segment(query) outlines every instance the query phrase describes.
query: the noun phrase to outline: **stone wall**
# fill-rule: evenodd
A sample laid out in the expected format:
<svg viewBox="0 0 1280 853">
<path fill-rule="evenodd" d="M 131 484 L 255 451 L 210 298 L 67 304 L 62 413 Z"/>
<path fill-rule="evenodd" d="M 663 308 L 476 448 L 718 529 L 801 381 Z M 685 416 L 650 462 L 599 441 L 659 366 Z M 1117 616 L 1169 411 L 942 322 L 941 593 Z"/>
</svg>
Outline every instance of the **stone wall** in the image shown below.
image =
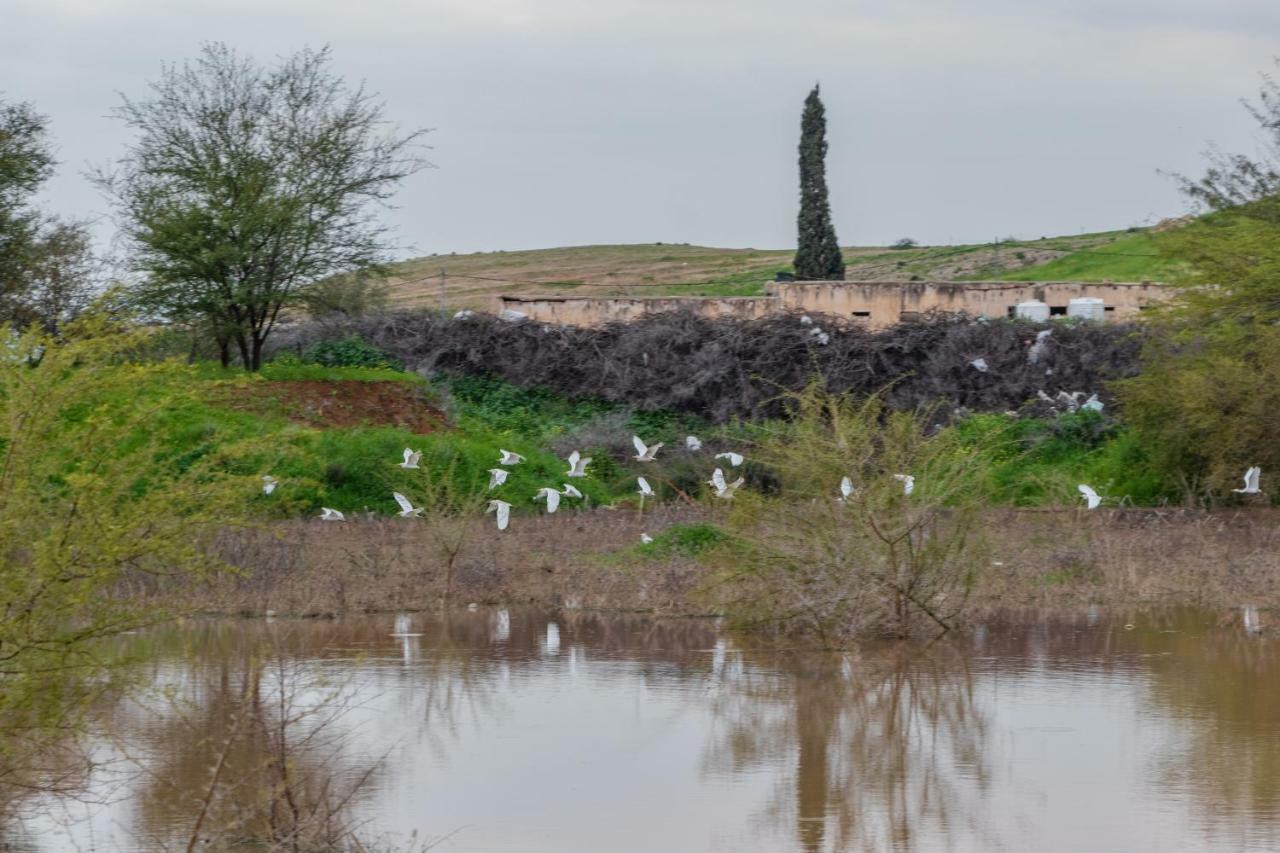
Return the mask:
<svg viewBox="0 0 1280 853">
<path fill-rule="evenodd" d="M 784 309 L 860 318 L 873 328 L 884 328 L 915 315 L 933 311 L 966 313 L 974 316 L 1009 317 L 1018 303 L 1034 299 L 1046 303 L 1052 314 L 1065 314 L 1072 298 L 1091 297 L 1103 299 L 1107 319 L 1121 320 L 1134 318 L 1145 306 L 1168 298 L 1169 291 L 1162 285 L 1153 283 L 1017 282 L 816 282 L 770 283 L 766 292 L 778 298 Z"/>
<path fill-rule="evenodd" d="M 499 296 L 495 298 L 494 313 L 500 313 L 504 310 L 516 311 L 538 322 L 580 326 L 596 326 L 615 321 L 630 321 L 647 314 L 687 310 L 709 317 L 732 317 L 740 319 L 756 319 L 781 309 L 781 301 L 775 296 L 756 297 L 712 298 L 690 297 L 610 298 L 540 296 L 535 297 Z"/>
<path fill-rule="evenodd" d="M 1082 297 L 1102 298 L 1108 320 L 1133 319 L 1145 306 L 1168 299 L 1169 291 L 1158 283 L 1001 282 L 825 282 L 768 283 L 764 297 L 703 297 L 606 298 L 541 296 L 535 297 L 495 296 L 493 312 L 515 311 L 540 322 L 591 327 L 614 321 L 628 321 L 647 314 L 689 309 L 704 316 L 753 319 L 782 311 L 826 313 L 862 321 L 872 328 L 882 328 L 930 311 L 953 312 L 994 317 L 1011 316 L 1017 303 L 1033 299 L 1048 303 L 1052 314 L 1065 314 L 1070 299 Z"/>
</svg>

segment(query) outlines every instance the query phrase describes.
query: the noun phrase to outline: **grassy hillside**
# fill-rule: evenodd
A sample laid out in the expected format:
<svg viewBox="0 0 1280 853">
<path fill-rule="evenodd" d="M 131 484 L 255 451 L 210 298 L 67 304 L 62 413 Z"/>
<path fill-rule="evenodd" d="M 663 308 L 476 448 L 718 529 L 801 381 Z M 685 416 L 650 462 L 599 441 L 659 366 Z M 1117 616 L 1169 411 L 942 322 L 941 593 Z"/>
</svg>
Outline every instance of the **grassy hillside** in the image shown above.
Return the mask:
<svg viewBox="0 0 1280 853">
<path fill-rule="evenodd" d="M 494 294 L 550 294 L 604 296 L 751 296 L 763 294 L 764 284 L 780 272 L 791 272 L 792 250 L 725 249 L 678 244 L 586 246 L 539 250 L 429 256 L 395 264 L 390 279 L 393 303 L 406 307 L 485 308 Z M 1148 233 L 1117 231 L 998 243 L 894 249 L 886 247 L 845 247 L 848 280 L 959 280 L 1002 279 L 1163 280 L 1174 268 L 1158 256 Z"/>
<path fill-rule="evenodd" d="M 1120 237 L 1112 241 L 1068 254 L 1042 264 L 1002 274 L 999 278 L 1009 280 L 1051 281 L 1056 280 L 1109 281 L 1165 281 L 1177 275 L 1179 265 L 1170 259 L 1160 257 L 1155 241 L 1149 233 L 1139 233 Z"/>
</svg>

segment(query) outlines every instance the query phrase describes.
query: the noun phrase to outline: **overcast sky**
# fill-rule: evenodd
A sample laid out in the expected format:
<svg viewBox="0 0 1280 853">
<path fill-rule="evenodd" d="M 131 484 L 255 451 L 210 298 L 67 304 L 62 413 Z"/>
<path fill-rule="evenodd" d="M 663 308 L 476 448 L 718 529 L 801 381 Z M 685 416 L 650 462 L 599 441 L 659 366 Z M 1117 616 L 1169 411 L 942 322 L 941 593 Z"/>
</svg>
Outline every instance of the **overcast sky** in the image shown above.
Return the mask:
<svg viewBox="0 0 1280 853">
<path fill-rule="evenodd" d="M 835 223 L 842 244 L 882 244 L 907 235 L 928 243 L 1035 237 L 1148 223 L 1184 212 L 1184 202 L 1157 169 L 1197 172 L 1208 141 L 1233 150 L 1255 151 L 1256 133 L 1237 100 L 1257 91 L 1258 76 L 1280 50 L 1280 2 L 1273 0 L 402 0 L 0 0 L 0 92 L 8 99 L 32 101 L 50 117 L 63 164 L 44 199 L 51 210 L 72 216 L 103 215 L 106 206 L 80 173 L 119 154 L 126 132 L 107 115 L 121 93 L 142 94 L 163 63 L 192 57 L 204 40 L 222 40 L 265 61 L 303 46 L 332 45 L 337 71 L 382 93 L 392 118 L 406 127 L 429 126 L 434 168 L 407 180 L 389 217 L 403 246 L 399 254 L 661 241 L 778 248 L 794 246 L 797 136 L 802 100 L 818 80 L 828 111 L 828 176 Z"/>
</svg>

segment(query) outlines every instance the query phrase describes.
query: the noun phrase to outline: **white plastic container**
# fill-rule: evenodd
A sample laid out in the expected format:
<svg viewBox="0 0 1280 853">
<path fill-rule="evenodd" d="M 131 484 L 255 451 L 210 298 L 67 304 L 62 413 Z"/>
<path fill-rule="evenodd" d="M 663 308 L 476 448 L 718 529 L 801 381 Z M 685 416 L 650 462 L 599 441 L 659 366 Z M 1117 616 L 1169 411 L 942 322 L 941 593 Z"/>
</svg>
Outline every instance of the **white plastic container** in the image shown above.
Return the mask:
<svg viewBox="0 0 1280 853">
<path fill-rule="evenodd" d="M 1015 305 L 1015 318 L 1040 323 L 1047 322 L 1050 315 L 1050 310 L 1047 304 L 1038 300 L 1028 300 Z"/>
<path fill-rule="evenodd" d="M 1094 297 L 1082 297 L 1069 300 L 1066 316 L 1094 322 L 1103 322 L 1105 318 L 1105 305 L 1103 299 Z"/>
</svg>

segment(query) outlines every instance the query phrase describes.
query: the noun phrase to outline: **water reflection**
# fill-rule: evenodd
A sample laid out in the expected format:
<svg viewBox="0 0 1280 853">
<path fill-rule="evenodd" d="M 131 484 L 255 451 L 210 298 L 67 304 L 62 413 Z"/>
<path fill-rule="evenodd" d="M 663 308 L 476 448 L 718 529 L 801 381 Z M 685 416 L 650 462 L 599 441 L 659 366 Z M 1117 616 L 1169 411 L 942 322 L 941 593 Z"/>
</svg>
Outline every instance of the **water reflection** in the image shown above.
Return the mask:
<svg viewBox="0 0 1280 853">
<path fill-rule="evenodd" d="M 504 610 L 322 622 L 228 621 L 181 626 L 127 640 L 146 650 L 148 692 L 106 714 L 111 742 L 141 767 L 128 797 L 55 842 L 36 848 L 154 849 L 183 846 L 194 835 L 264 839 L 297 837 L 305 829 L 317 850 L 350 827 L 403 839 L 458 831 L 446 847 L 456 851 L 719 850 L 739 851 L 1276 849 L 1280 831 L 1280 662 L 1274 637 L 1245 630 L 1240 610 L 1215 619 L 1185 612 L 1139 618 L 1092 609 L 1075 620 L 1028 617 L 986 624 L 929 646 L 902 644 L 868 645 L 842 654 L 782 649 L 726 634 L 715 622 Z M 210 798 L 211 769 L 220 765 L 226 779 Z"/>
</svg>

